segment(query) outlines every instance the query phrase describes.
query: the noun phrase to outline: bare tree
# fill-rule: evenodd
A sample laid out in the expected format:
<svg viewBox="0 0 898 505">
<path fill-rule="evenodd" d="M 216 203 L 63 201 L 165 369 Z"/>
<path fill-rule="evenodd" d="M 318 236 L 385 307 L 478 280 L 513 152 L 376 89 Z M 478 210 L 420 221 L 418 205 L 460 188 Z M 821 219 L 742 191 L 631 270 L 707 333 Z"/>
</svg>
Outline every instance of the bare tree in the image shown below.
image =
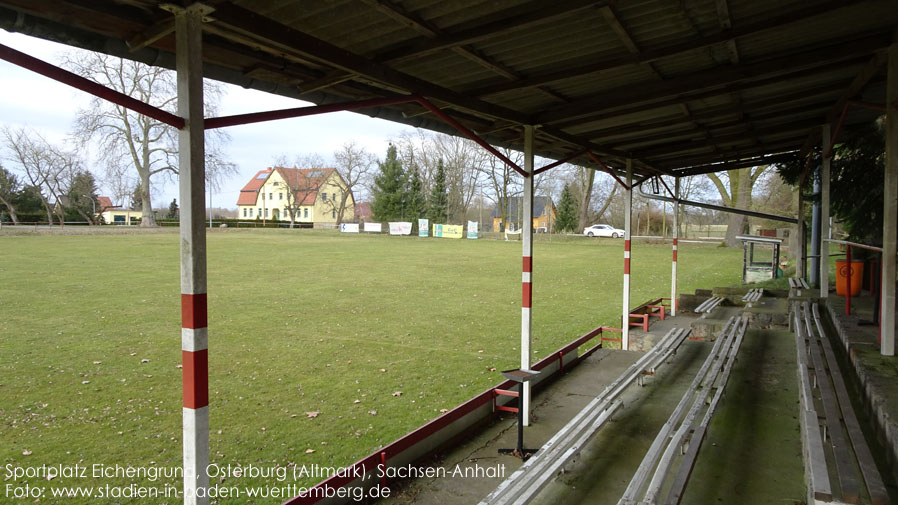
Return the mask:
<svg viewBox="0 0 898 505">
<path fill-rule="evenodd" d="M 752 190 L 755 184 L 770 166 L 763 165 L 758 167 L 735 170 L 730 170 L 721 176 L 711 173 L 706 176 L 712 181 L 719 193 L 724 207 L 750 209 L 752 202 Z M 739 242 L 735 237 L 744 231 L 748 220 L 746 215 L 731 213 L 729 219 L 725 240 L 726 245 L 732 247 L 738 246 Z"/>
<path fill-rule="evenodd" d="M 16 175 L 0 166 L 0 201 L 6 208 L 13 223 L 18 225 L 18 220 L 16 203 L 16 199 L 21 188 L 21 185 Z"/>
<path fill-rule="evenodd" d="M 174 177 L 177 173 L 177 130 L 156 120 L 95 97 L 88 108 L 79 111 L 74 125 L 76 138 L 85 144 L 93 140 L 97 141 L 102 158 L 107 164 L 107 171 L 118 175 L 126 166 L 137 171 L 142 214 L 141 226 L 156 226 L 152 203 L 151 181 L 159 174 L 167 173 Z M 63 66 L 75 73 L 163 110 L 175 112 L 177 104 L 177 86 L 174 73 L 168 70 L 98 53 L 79 51 L 65 54 Z M 206 166 L 207 180 L 213 180 L 236 171 L 235 165 L 226 162 L 220 148 L 229 138 L 218 129 L 206 134 Z M 214 114 L 221 92 L 219 86 L 207 84 L 205 91 L 207 114 Z"/>
<path fill-rule="evenodd" d="M 66 195 L 72 175 L 82 170 L 82 163 L 77 153 L 51 144 L 38 132 L 24 128 L 12 129 L 4 126 L 0 132 L 10 160 L 16 164 L 31 186 L 40 188 L 40 196 L 49 224 L 53 223 L 53 213 L 57 216 L 60 225 L 64 225 L 63 197 Z"/>
<path fill-rule="evenodd" d="M 345 214 L 350 199 L 354 200 L 354 192 L 361 187 L 376 164 L 376 157 L 354 141 L 350 140 L 334 153 L 337 173 L 342 177 L 347 187 L 340 191 L 337 200 L 333 199 L 325 201 L 326 205 L 336 213 L 336 224 L 338 228 L 345 218 Z"/>
<path fill-rule="evenodd" d="M 484 196 L 492 200 L 495 205 L 502 223 L 507 226 L 508 220 L 508 203 L 511 198 L 521 195 L 522 191 L 521 182 L 518 180 L 519 176 L 511 167 L 495 156 L 488 156 L 482 170 L 491 190 Z M 516 164 L 520 166 L 523 162 L 523 153 L 506 148 L 499 148 L 500 152 Z"/>
</svg>

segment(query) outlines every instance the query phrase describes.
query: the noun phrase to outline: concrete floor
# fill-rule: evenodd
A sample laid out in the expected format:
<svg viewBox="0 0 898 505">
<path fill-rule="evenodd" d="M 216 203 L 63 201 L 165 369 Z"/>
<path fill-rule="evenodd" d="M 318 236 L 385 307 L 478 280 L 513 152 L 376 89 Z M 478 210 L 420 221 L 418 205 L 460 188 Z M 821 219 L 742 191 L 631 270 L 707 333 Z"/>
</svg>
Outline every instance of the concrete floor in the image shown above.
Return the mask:
<svg viewBox="0 0 898 505">
<path fill-rule="evenodd" d="M 782 325 L 787 323 L 788 299 L 767 297 L 749 309 L 727 305 L 700 319 L 691 313 L 652 323 L 648 335 L 633 329 L 631 346 L 640 350 L 651 346 L 672 327 L 693 326 L 697 337 L 712 338 L 730 316 L 749 312 L 753 321 L 746 335 L 721 404 L 711 424 L 682 503 L 700 505 L 717 503 L 754 505 L 759 503 L 804 504 L 806 496 L 798 416 L 799 410 L 794 335 Z M 548 484 L 534 503 L 543 504 L 569 503 L 616 504 L 659 429 L 667 419 L 713 345 L 709 340 L 686 340 L 675 356 L 652 377 L 648 377 L 645 387 L 632 386 L 623 397 L 624 405 L 558 477 Z M 513 447 L 517 428 L 511 414 L 479 432 L 453 450 L 426 464 L 451 471 L 457 468 L 504 468 L 504 476 L 472 477 L 454 476 L 410 480 L 396 486 L 394 497 L 379 503 L 449 505 L 478 503 L 521 464 L 517 459 L 496 454 L 498 448 Z M 638 351 L 602 350 L 535 396 L 531 427 L 525 430 L 525 445 L 538 448 L 642 354 Z M 838 323 L 861 335 L 853 337 L 851 362 L 856 369 L 866 362 L 866 382 L 859 389 L 874 387 L 887 396 L 880 416 L 894 427 L 898 412 L 898 360 L 879 357 L 875 350 L 875 328 L 856 327 L 856 321 Z M 882 456 L 898 446 L 887 439 L 880 447 L 881 467 L 894 469 L 893 460 Z M 856 300 L 856 307 L 863 313 L 870 301 Z M 842 299 L 831 300 L 837 306 Z"/>
</svg>

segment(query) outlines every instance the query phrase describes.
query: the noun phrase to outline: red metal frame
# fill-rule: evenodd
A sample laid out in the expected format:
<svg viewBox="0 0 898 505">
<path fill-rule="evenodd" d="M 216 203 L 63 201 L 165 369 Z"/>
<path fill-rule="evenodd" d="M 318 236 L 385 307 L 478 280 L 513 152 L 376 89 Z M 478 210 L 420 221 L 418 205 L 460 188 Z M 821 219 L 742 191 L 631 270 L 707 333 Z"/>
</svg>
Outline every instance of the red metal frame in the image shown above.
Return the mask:
<svg viewBox="0 0 898 505">
<path fill-rule="evenodd" d="M 847 115 L 849 108 L 853 106 L 860 108 L 865 108 L 882 112 L 886 111 L 886 106 L 882 105 L 859 101 L 852 101 L 845 102 L 842 112 L 831 137 L 828 151 L 825 156 L 827 158 L 831 158 L 833 154 L 835 143 L 835 141 L 839 134 Z"/>
<path fill-rule="evenodd" d="M 114 90 L 61 68 L 28 55 L 4 45 L 0 44 L 0 58 L 14 64 L 75 88 L 152 118 L 179 129 L 184 128 L 185 122 L 183 118 Z"/>
<path fill-rule="evenodd" d="M 395 456 L 410 448 L 435 433 L 480 407 L 493 401 L 496 396 L 495 389 L 508 389 L 516 386 L 517 382 L 506 380 L 494 387 L 483 392 L 439 417 L 389 444 L 380 450 L 370 454 L 346 468 L 350 469 L 360 467 L 369 472 L 381 462 L 381 455 L 388 453 Z M 542 370 L 558 359 L 558 353 L 566 354 L 579 347 L 596 337 L 602 335 L 603 327 L 599 327 L 580 337 L 536 363 L 531 368 L 535 370 Z M 333 476 L 317 484 L 314 488 L 326 488 L 337 489 L 351 483 L 354 479 L 350 470 Z M 318 502 L 321 498 L 313 497 L 311 490 L 308 496 L 298 496 L 286 501 L 282 505 L 310 505 Z M 578 363 L 589 356 L 603 345 L 599 342 L 569 363 L 568 366 Z"/>
<path fill-rule="evenodd" d="M 620 185 L 626 189 L 632 189 L 618 177 L 600 158 L 590 151 L 587 151 L 586 154 L 603 168 L 603 170 L 614 178 Z"/>
<path fill-rule="evenodd" d="M 425 98 L 419 96 L 416 101 L 432 113 L 491 153 L 517 172 L 526 178 L 528 175 L 524 170 L 512 161 L 479 137 L 472 131 L 450 116 L 445 113 Z"/>
<path fill-rule="evenodd" d="M 561 165 L 570 161 L 585 154 L 585 151 L 581 151 L 562 159 L 545 166 L 539 168 L 534 170 L 534 175 L 537 175 L 541 173 Z"/>
<path fill-rule="evenodd" d="M 210 118 L 206 119 L 204 123 L 205 129 L 213 129 L 261 122 L 300 117 L 336 112 L 356 110 L 366 108 L 414 102 L 418 101 L 418 96 L 398 96 L 393 97 L 328 104 L 243 114 Z"/>
</svg>

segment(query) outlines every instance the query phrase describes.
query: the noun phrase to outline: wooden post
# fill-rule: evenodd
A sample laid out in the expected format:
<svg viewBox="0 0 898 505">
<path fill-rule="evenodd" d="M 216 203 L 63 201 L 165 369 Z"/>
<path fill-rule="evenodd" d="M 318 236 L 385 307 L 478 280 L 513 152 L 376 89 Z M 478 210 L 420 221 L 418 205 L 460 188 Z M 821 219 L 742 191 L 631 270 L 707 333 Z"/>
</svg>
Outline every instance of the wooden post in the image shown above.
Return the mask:
<svg viewBox="0 0 898 505">
<path fill-rule="evenodd" d="M 881 303 L 881 355 L 895 356 L 895 335 L 896 309 L 895 305 L 896 257 L 896 241 L 898 217 L 898 42 L 891 45 L 888 52 L 886 134 L 886 156 L 884 186 L 883 245 L 881 285 L 882 292 Z"/>
<path fill-rule="evenodd" d="M 533 151 L 534 127 L 527 124 L 524 128 L 524 169 L 526 173 L 523 182 L 523 214 L 521 219 L 522 231 L 522 308 L 521 331 L 521 368 L 525 370 L 530 369 L 531 361 L 531 341 L 532 319 L 531 313 L 532 295 L 532 239 L 533 191 L 534 149 Z M 519 406 L 523 410 L 522 420 L 523 426 L 529 426 L 529 412 L 531 388 L 529 382 L 522 382 Z"/>
<path fill-rule="evenodd" d="M 185 127 L 179 131 L 180 241 L 180 259 L 182 331 L 183 431 L 184 505 L 205 505 L 210 502 L 206 492 L 209 486 L 208 466 L 209 458 L 208 358 L 207 351 L 208 335 L 207 324 L 205 208 L 204 129 L 202 43 L 202 20 L 207 8 L 199 4 L 194 4 L 189 7 L 175 10 L 178 115 L 186 120 Z"/>
</svg>

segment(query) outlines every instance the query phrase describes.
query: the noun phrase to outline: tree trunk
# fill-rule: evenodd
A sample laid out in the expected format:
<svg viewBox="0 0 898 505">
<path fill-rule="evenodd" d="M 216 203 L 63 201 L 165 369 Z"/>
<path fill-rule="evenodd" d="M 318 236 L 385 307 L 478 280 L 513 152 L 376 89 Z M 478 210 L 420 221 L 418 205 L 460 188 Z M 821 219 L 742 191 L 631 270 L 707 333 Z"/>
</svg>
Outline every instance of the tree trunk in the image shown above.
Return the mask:
<svg viewBox="0 0 898 505">
<path fill-rule="evenodd" d="M 747 222 L 747 218 L 745 215 L 737 214 L 730 214 L 729 217 L 727 229 L 725 237 L 725 244 L 730 247 L 739 247 L 742 242 L 735 237 L 743 233 Z"/>
<path fill-rule="evenodd" d="M 0 197 L 0 204 L 2 202 L 7 209 L 13 224 L 18 224 L 18 219 L 16 209 L 14 205 L 2 197 Z"/>
<path fill-rule="evenodd" d="M 142 216 L 140 227 L 157 227 L 155 216 L 153 212 L 150 191 L 149 174 L 145 177 L 141 173 L 141 179 L 140 192 Z"/>
<path fill-rule="evenodd" d="M 578 209 L 578 225 L 575 233 L 583 233 L 584 228 L 589 225 L 591 197 L 593 189 L 595 176 L 595 170 L 585 169 L 580 170 L 586 170 L 586 175 L 585 180 L 582 180 L 580 199 Z"/>
</svg>

